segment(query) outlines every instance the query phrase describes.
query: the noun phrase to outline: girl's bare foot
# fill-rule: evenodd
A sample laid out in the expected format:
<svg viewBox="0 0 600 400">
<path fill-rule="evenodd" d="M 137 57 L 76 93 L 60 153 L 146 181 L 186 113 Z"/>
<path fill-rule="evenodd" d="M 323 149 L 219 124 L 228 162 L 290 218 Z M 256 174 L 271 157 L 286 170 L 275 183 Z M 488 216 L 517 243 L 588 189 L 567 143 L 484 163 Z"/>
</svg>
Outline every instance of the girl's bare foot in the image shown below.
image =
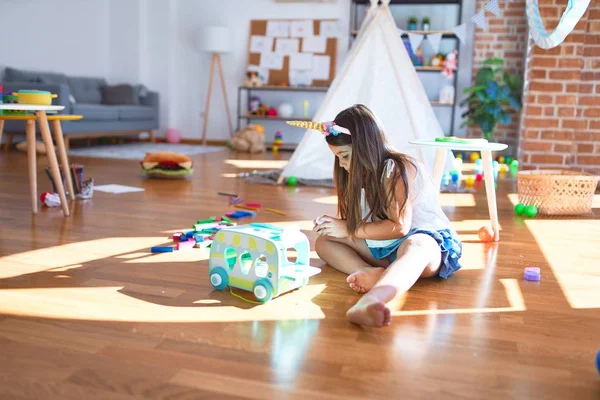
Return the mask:
<svg viewBox="0 0 600 400">
<path fill-rule="evenodd" d="M 352 289 L 359 293 L 365 293 L 369 291 L 376 283 L 379 280 L 385 269 L 380 267 L 369 267 L 353 273 L 347 277 L 347 281 Z"/>
<path fill-rule="evenodd" d="M 363 296 L 347 313 L 347 318 L 353 323 L 364 326 L 377 327 L 389 326 L 391 323 L 391 313 L 389 308 L 382 302 L 375 299 L 371 299 L 367 296 Z"/>
</svg>

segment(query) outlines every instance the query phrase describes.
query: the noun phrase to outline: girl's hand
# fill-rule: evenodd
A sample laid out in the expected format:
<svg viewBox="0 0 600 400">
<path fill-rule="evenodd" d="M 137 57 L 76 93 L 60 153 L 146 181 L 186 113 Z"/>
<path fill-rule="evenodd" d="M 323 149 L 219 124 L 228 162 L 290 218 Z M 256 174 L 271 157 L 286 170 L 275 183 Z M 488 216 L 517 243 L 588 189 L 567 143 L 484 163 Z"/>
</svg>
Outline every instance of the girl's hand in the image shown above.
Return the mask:
<svg viewBox="0 0 600 400">
<path fill-rule="evenodd" d="M 315 220 L 315 225 L 313 229 L 317 234 L 324 236 L 328 236 L 336 238 L 345 238 L 349 236 L 347 225 L 346 221 L 328 216 L 323 216 Z"/>
</svg>

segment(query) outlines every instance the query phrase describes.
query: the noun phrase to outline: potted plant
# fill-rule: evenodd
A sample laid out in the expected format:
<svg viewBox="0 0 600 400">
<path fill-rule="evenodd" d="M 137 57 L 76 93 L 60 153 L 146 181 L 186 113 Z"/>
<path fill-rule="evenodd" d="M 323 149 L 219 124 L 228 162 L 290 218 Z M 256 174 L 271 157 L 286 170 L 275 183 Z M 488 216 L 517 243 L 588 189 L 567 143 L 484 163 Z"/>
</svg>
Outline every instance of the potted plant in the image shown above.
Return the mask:
<svg viewBox="0 0 600 400">
<path fill-rule="evenodd" d="M 428 17 L 424 17 L 422 20 L 422 30 L 425 31 L 429 31 L 430 29 L 430 18 Z"/>
<path fill-rule="evenodd" d="M 488 140 L 492 139 L 495 128 L 498 123 L 505 125 L 511 124 L 512 118 L 511 111 L 519 111 L 521 107 L 521 78 L 504 70 L 504 60 L 497 58 L 490 58 L 483 62 L 483 67 L 477 72 L 475 84 L 463 91 L 469 96 L 460 103 L 461 107 L 467 106 L 467 111 L 460 116 L 467 119 L 460 126 L 477 125 L 481 128 L 484 138 Z"/>
<path fill-rule="evenodd" d="M 408 21 L 408 30 L 417 30 L 417 26 L 418 20 L 416 17 L 410 17 Z"/>
</svg>

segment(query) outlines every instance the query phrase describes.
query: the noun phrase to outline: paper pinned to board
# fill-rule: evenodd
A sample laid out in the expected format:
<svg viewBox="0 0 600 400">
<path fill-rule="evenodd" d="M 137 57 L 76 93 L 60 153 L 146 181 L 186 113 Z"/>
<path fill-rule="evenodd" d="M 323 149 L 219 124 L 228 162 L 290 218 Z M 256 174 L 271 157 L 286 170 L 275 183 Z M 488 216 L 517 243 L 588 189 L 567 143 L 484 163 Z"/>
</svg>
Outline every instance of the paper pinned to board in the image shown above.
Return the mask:
<svg viewBox="0 0 600 400">
<path fill-rule="evenodd" d="M 289 69 L 289 84 L 292 86 L 312 86 L 312 80 L 313 82 L 312 74 L 312 70 L 301 70 Z"/>
<path fill-rule="evenodd" d="M 251 36 L 250 47 L 250 53 L 256 53 L 271 52 L 273 49 L 273 38 L 265 36 Z"/>
<path fill-rule="evenodd" d="M 261 53 L 260 60 L 260 67 L 263 68 L 278 70 L 281 70 L 283 67 L 284 56 L 283 55 L 271 52 Z"/>
<path fill-rule="evenodd" d="M 298 70 L 311 70 L 313 63 L 312 61 L 314 56 L 310 53 L 297 53 L 290 56 L 290 64 L 288 68 Z"/>
<path fill-rule="evenodd" d="M 311 37 L 306 37 L 302 39 L 302 52 L 313 53 L 325 53 L 326 50 L 327 38 L 323 36 L 309 36 Z"/>
<path fill-rule="evenodd" d="M 312 57 L 312 78 L 316 80 L 330 80 L 330 64 L 331 60 L 330 56 L 316 56 L 316 55 Z"/>
<path fill-rule="evenodd" d="M 266 35 L 269 37 L 289 37 L 290 30 L 290 26 L 289 21 L 277 20 L 271 20 L 267 22 L 267 31 Z"/>
<path fill-rule="evenodd" d="M 295 54 L 299 52 L 299 39 L 283 39 L 279 38 L 276 40 L 275 51 L 276 53 L 281 55 L 288 56 Z"/>
<path fill-rule="evenodd" d="M 337 38 L 341 37 L 342 32 L 340 22 L 337 20 L 332 20 L 328 21 L 320 21 L 320 30 L 319 35 L 326 37 L 333 37 Z"/>
<path fill-rule="evenodd" d="M 290 25 L 290 37 L 307 37 L 314 36 L 313 24 L 313 20 L 298 20 L 296 21 L 292 21 Z"/>
</svg>

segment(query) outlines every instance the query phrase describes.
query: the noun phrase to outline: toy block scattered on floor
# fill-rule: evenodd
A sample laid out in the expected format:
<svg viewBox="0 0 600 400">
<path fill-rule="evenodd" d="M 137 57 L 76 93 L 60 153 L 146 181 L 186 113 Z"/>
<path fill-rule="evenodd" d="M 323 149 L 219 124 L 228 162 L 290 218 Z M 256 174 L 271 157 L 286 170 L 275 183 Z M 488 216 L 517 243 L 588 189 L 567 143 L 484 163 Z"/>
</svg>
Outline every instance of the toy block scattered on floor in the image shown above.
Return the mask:
<svg viewBox="0 0 600 400">
<path fill-rule="evenodd" d="M 196 241 L 193 239 L 191 239 L 184 242 L 178 242 L 176 246 L 177 246 L 177 250 L 191 249 L 192 248 L 196 245 Z"/>
<path fill-rule="evenodd" d="M 154 253 L 160 253 L 173 252 L 174 250 L 175 249 L 171 246 L 156 246 L 151 248 L 151 252 Z"/>
</svg>

